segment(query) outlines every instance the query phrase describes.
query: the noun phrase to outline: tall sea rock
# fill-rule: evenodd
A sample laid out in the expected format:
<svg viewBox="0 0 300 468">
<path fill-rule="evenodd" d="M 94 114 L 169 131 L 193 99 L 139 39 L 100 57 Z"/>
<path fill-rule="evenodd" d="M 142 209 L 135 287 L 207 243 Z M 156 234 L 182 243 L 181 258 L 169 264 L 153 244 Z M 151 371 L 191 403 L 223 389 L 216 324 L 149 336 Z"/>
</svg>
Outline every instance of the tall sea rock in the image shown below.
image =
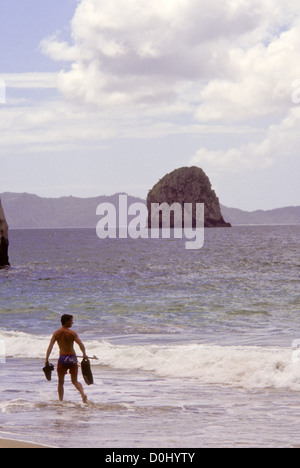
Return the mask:
<svg viewBox="0 0 300 468">
<path fill-rule="evenodd" d="M 9 243 L 8 238 L 8 225 L 6 221 L 3 209 L 1 203 L 1 199 L 0 202 L 0 268 L 3 267 L 9 266 L 8 251 L 8 247 Z"/>
<path fill-rule="evenodd" d="M 151 204 L 155 203 L 172 205 L 174 203 L 180 203 L 183 208 L 184 203 L 193 203 L 193 227 L 196 227 L 196 203 L 204 203 L 205 207 L 204 218 L 204 227 L 231 227 L 231 224 L 225 222 L 221 212 L 219 200 L 214 190 L 212 190 L 210 180 L 203 170 L 198 167 L 183 167 L 172 172 L 163 177 L 150 191 L 147 198 L 147 203 L 149 215 L 148 223 L 149 229 L 151 226 Z M 171 222 L 171 227 L 175 226 Z"/>
</svg>

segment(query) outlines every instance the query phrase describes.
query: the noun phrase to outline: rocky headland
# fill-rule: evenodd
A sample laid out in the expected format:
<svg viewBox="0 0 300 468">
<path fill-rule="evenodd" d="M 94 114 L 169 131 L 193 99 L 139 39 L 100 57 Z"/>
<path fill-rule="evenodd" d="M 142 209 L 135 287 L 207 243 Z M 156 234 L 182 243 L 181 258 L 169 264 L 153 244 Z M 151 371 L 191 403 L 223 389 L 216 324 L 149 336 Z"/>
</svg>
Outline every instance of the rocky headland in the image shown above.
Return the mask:
<svg viewBox="0 0 300 468">
<path fill-rule="evenodd" d="M 9 243 L 8 238 L 8 226 L 1 203 L 1 199 L 0 202 L 0 268 L 4 267 L 9 266 L 8 251 L 8 247 Z"/>
</svg>

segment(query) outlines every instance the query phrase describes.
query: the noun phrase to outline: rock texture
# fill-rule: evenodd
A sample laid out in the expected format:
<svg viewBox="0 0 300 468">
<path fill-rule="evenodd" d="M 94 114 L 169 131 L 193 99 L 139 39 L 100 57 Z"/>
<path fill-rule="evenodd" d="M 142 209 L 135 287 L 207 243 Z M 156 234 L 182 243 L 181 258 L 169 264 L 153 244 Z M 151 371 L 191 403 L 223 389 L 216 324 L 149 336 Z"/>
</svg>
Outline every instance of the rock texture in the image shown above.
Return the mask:
<svg viewBox="0 0 300 468">
<path fill-rule="evenodd" d="M 9 266 L 8 251 L 8 247 L 9 243 L 8 238 L 8 226 L 5 217 L 3 209 L 1 203 L 1 199 L 0 202 L 0 268 L 3 267 Z"/>
<path fill-rule="evenodd" d="M 202 169 L 195 167 L 182 167 L 163 177 L 152 189 L 149 193 L 147 199 L 147 205 L 149 213 L 149 217 L 148 224 L 150 229 L 151 225 L 151 203 L 166 203 L 170 205 L 174 203 L 180 203 L 182 207 L 186 203 L 193 203 L 194 208 L 193 213 L 193 228 L 196 228 L 195 208 L 197 203 L 205 203 L 205 227 L 231 227 L 230 223 L 225 222 L 221 212 L 219 200 L 215 193 L 212 189 L 211 184 L 209 179 Z M 175 226 L 171 222 L 171 227 Z"/>
</svg>

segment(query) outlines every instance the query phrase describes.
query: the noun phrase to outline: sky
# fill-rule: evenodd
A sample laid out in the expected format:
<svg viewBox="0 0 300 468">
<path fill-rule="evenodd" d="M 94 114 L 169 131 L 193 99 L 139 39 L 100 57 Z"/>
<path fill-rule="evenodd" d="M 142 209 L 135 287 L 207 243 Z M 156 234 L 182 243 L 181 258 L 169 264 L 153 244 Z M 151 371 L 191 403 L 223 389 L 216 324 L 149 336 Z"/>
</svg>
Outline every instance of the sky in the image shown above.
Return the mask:
<svg viewBox="0 0 300 468">
<path fill-rule="evenodd" d="M 299 163 L 300 141 L 300 0 L 154 0 L 4 0 L 0 2 L 0 192 L 34 193 L 44 197 L 74 196 L 89 197 L 123 192 L 144 198 L 156 182 L 166 174 L 180 167 L 197 165 L 206 172 L 222 204 L 250 211 L 300 205 Z"/>
</svg>

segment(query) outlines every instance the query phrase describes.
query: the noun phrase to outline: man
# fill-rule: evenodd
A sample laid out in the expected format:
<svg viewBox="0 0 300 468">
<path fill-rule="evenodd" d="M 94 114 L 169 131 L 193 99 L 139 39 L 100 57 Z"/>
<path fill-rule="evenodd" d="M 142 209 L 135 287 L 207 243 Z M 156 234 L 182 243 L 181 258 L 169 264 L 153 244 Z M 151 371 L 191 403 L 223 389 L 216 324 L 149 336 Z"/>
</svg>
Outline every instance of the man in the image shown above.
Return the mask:
<svg viewBox="0 0 300 468">
<path fill-rule="evenodd" d="M 73 326 L 73 316 L 66 314 L 61 317 L 62 327 L 54 332 L 48 348 L 45 361 L 45 365 L 49 364 L 49 358 L 55 344 L 57 341 L 60 352 L 57 369 L 59 382 L 58 383 L 58 390 L 59 400 L 63 402 L 64 392 L 64 382 L 65 376 L 69 370 L 71 376 L 71 380 L 76 389 L 80 392 L 83 402 L 87 403 L 87 397 L 84 392 L 82 385 L 77 381 L 78 373 L 78 368 L 77 357 L 74 348 L 74 341 L 79 347 L 85 359 L 86 353 L 85 347 L 75 332 L 69 329 Z"/>
</svg>

